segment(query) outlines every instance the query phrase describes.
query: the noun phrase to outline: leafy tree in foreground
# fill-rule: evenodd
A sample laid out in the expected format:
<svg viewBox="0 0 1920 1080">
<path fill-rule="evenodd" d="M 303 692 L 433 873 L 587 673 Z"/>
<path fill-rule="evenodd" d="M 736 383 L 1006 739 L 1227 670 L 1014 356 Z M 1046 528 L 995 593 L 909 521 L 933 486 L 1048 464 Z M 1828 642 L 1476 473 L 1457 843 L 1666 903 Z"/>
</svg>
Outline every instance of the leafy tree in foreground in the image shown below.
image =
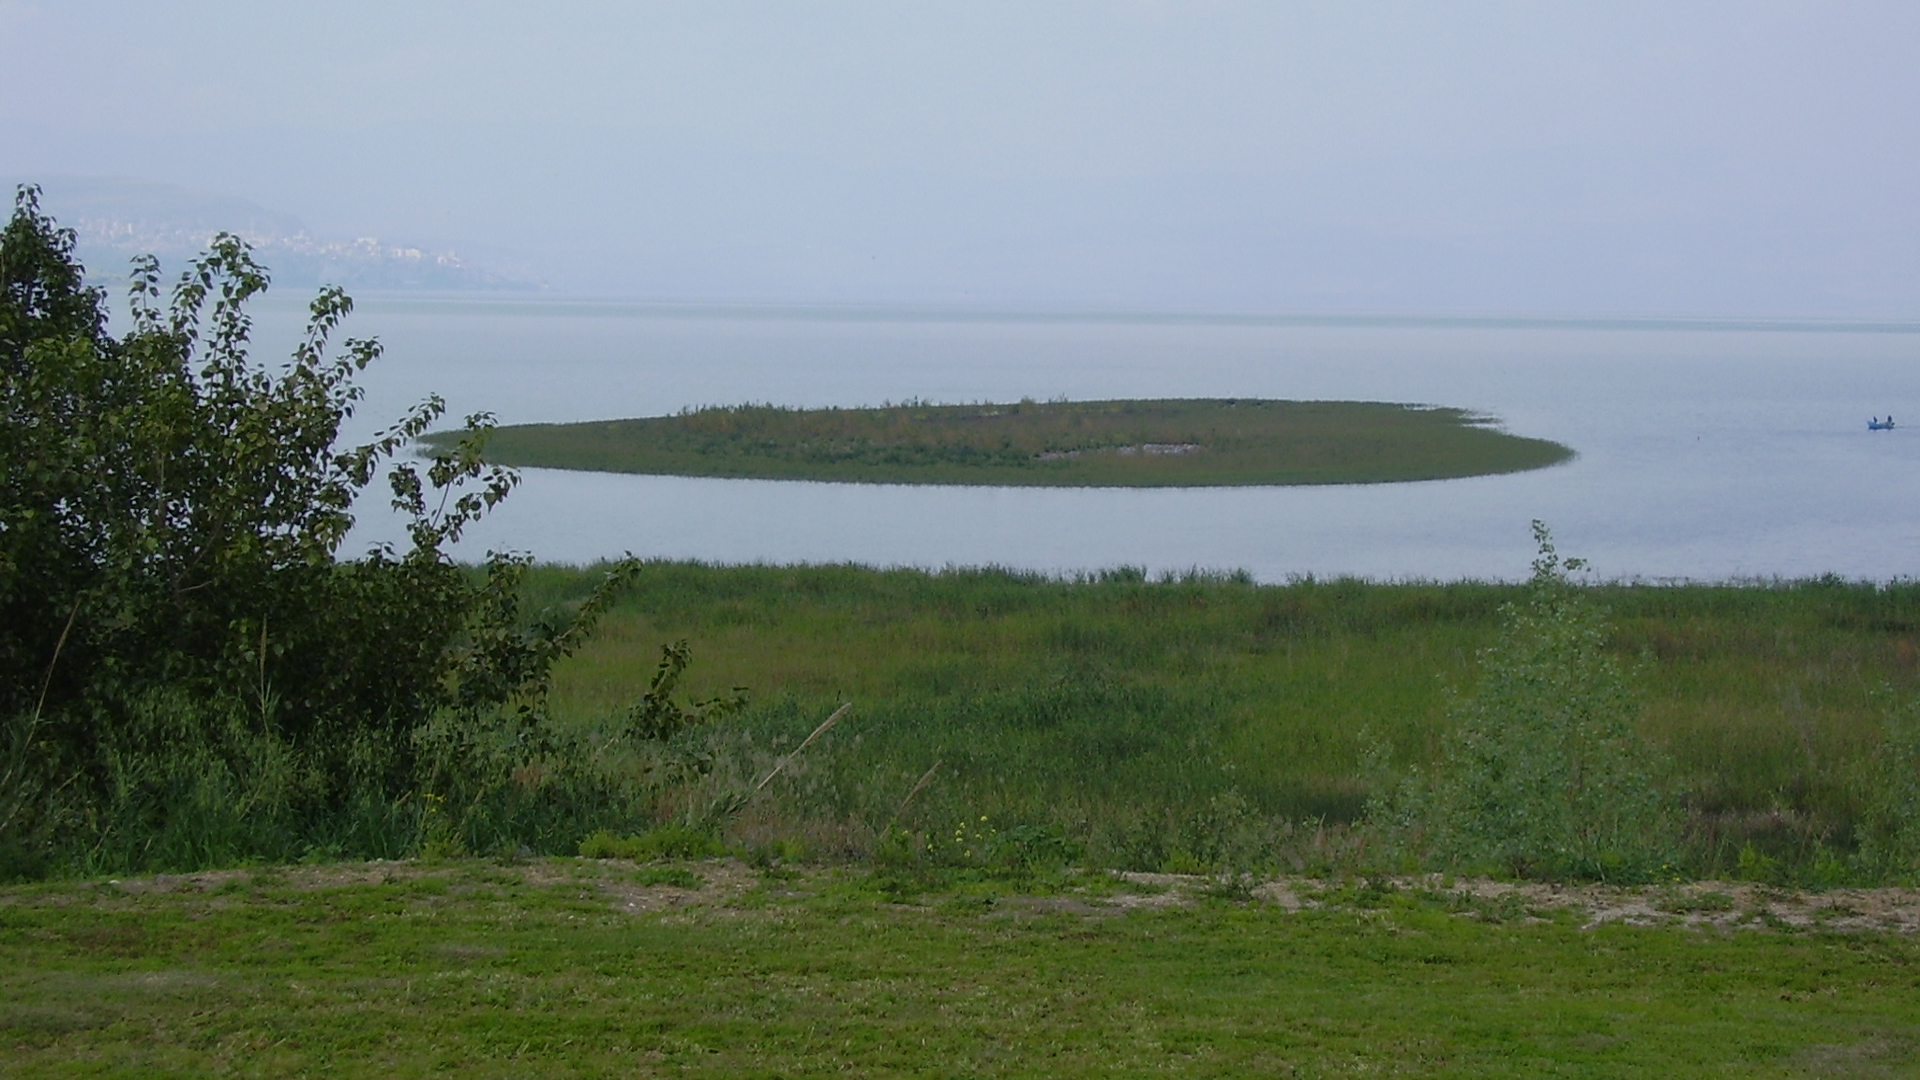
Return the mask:
<svg viewBox="0 0 1920 1080">
<path fill-rule="evenodd" d="M 0 242 L 0 716 L 9 726 L 0 776 L 0 848 L 22 849 L 58 832 L 145 836 L 148 847 L 195 801 L 180 792 L 184 783 L 209 803 L 233 802 L 277 776 L 240 828 L 280 813 L 282 845 L 311 843 L 316 825 L 375 802 L 389 807 L 417 794 L 422 776 L 448 773 L 446 742 L 423 736 L 436 718 L 468 729 L 512 717 L 522 759 L 541 750 L 533 738 L 550 664 L 576 646 L 609 597 L 604 589 L 573 615 L 522 619 L 513 600 L 526 560 L 493 555 L 481 575 L 452 563 L 444 548 L 516 484 L 514 473 L 484 465 L 478 452 L 491 418 L 469 416 L 462 439 L 422 460 L 400 457 L 444 410 L 436 396 L 365 445 L 338 448 L 339 431 L 362 397 L 354 377 L 380 354 L 373 340 L 329 344 L 352 302 L 338 287 L 318 293 L 304 338 L 284 368 L 268 372 L 249 360 L 247 301 L 268 287 L 266 274 L 239 239 L 222 233 L 164 296 L 156 260 L 135 261 L 129 331 L 110 335 L 101 291 L 86 286 L 72 236 L 39 211 L 35 189 L 22 188 Z M 337 560 L 356 497 L 384 471 L 395 507 L 410 516 L 411 547 Z"/>
</svg>

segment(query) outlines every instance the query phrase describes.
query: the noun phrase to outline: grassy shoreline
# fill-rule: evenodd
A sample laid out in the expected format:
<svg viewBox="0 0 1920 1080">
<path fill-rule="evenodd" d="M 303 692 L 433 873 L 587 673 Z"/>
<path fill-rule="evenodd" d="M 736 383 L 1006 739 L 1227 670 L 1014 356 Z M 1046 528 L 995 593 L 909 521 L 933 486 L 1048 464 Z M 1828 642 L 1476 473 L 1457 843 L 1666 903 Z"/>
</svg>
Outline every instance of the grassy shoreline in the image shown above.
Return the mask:
<svg viewBox="0 0 1920 1080">
<path fill-rule="evenodd" d="M 766 768 L 843 701 L 854 710 L 780 782 L 777 804 L 757 805 L 741 826 L 756 837 L 783 835 L 821 851 L 865 851 L 919 777 L 940 765 L 899 823 L 933 831 L 988 815 L 992 829 L 1059 828 L 1101 865 L 1158 870 L 1261 858 L 1296 867 L 1331 865 L 1351 856 L 1337 827 L 1357 816 L 1372 788 L 1364 758 L 1377 741 L 1397 771 L 1428 767 L 1452 724 L 1448 703 L 1475 686 L 1476 665 L 1523 586 L 1480 583 L 1386 585 L 1344 580 L 1271 585 L 1207 576 L 1155 581 L 1125 570 L 1078 582 L 1009 572 L 705 565 L 651 562 L 609 614 L 599 637 L 557 669 L 552 707 L 561 722 L 593 723 L 645 688 L 660 642 L 688 638 L 697 657 L 686 690 L 700 697 L 747 685 L 754 702 L 724 727 L 687 734 L 689 748 Z M 1892 710 L 1920 690 L 1920 584 L 1865 585 L 1823 580 L 1756 586 L 1597 585 L 1586 591 L 1613 616 L 1607 649 L 1626 666 L 1641 706 L 1640 728 L 1670 759 L 1687 818 L 1693 872 L 1808 881 L 1851 851 Z M 527 583 L 537 604 L 566 603 L 592 581 L 592 571 L 543 567 Z"/>
<path fill-rule="evenodd" d="M 155 750 L 112 762 L 115 797 L 10 835 L 0 879 L 184 870 L 277 860 L 471 853 L 573 854 L 604 832 L 603 848 L 701 853 L 720 843 L 790 858 L 904 867 L 903 872 L 1043 864 L 1154 872 L 1363 873 L 1476 864 L 1431 861 L 1383 820 L 1363 818 L 1369 798 L 1442 768 L 1495 645 L 1531 586 L 1471 582 L 1382 585 L 1341 579 L 1261 586 L 1240 575 L 1157 579 L 1126 569 L 1070 580 L 995 570 L 877 570 L 848 566 L 718 566 L 664 561 L 633 564 L 592 638 L 575 642 L 516 713 L 442 716 L 414 733 L 434 769 L 375 792 L 349 786 L 332 802 L 314 799 L 291 740 L 257 724 L 261 711 L 203 716 L 158 702 Z M 1825 579 L 1758 586 L 1593 585 L 1579 591 L 1612 617 L 1592 651 L 1622 669 L 1635 709 L 1622 720 L 1658 753 L 1652 778 L 1675 827 L 1657 852 L 1607 880 L 1730 877 L 1791 887 L 1920 881 L 1919 790 L 1906 763 L 1920 761 L 1920 583 L 1862 584 Z M 512 586 L 508 633 L 539 636 L 570 624 L 604 581 L 600 569 L 538 566 Z M 193 723 L 229 723 L 231 746 L 211 746 Z M 839 724 L 809 743 L 810 733 L 845 705 Z"/>
<path fill-rule="evenodd" d="M 911 404 L 873 408 L 799 410 L 768 406 L 708 408 L 663 417 L 564 424 L 507 425 L 494 430 L 486 447 L 487 460 L 502 465 L 669 475 L 857 482 L 1021 486 L 1224 486 L 1374 483 L 1454 478 L 1531 470 L 1567 461 L 1574 451 L 1557 443 L 1505 433 L 1465 410 L 1371 402 L 1171 399 L 962 405 Z M 445 437 L 427 436 L 428 445 L 446 446 Z"/>
</svg>

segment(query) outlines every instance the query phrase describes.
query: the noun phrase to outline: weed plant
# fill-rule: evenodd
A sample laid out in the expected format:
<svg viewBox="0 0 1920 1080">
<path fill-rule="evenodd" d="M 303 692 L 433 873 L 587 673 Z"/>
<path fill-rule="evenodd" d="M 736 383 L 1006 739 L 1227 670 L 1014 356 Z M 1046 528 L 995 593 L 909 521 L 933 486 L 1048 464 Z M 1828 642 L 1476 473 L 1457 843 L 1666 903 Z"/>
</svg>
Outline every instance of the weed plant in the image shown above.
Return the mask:
<svg viewBox="0 0 1920 1080">
<path fill-rule="evenodd" d="M 1869 809 L 1859 829 L 1859 860 L 1865 865 L 1889 878 L 1912 880 L 1920 876 L 1920 701 L 1889 702 L 1883 747 L 1869 770 Z M 1757 868 L 1756 877 L 1772 868 Z M 1752 862 L 1758 854 L 1743 853 Z"/>
<path fill-rule="evenodd" d="M 1376 823 L 1420 844 L 1444 867 L 1488 869 L 1517 876 L 1645 881 L 1673 863 L 1677 846 L 1677 801 L 1660 783 L 1670 771 L 1637 728 L 1638 705 L 1616 660 L 1607 653 L 1605 616 L 1566 577 L 1580 561 L 1561 561 L 1543 524 L 1533 523 L 1539 550 L 1525 600 L 1505 607 L 1499 639 L 1480 656 L 1477 686 L 1453 711 L 1455 727 L 1434 766 L 1399 791 L 1379 790 L 1369 816 Z"/>
</svg>

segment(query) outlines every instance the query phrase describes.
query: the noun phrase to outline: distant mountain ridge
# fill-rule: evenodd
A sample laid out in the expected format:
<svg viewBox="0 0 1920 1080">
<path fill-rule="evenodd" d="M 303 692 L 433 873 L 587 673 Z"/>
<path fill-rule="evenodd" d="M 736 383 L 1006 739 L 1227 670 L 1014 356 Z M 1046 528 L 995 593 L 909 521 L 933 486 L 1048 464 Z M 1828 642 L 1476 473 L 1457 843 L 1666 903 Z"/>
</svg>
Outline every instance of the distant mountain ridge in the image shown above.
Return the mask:
<svg viewBox="0 0 1920 1080">
<path fill-rule="evenodd" d="M 76 233 L 78 253 L 93 278 L 112 281 L 124 277 L 129 258 L 152 253 L 170 266 L 200 254 L 218 232 L 230 232 L 245 239 L 277 284 L 305 287 L 326 283 L 361 289 L 459 291 L 535 290 L 541 286 L 525 267 L 505 267 L 468 259 L 457 252 L 389 242 L 374 237 L 336 238 L 314 236 L 296 216 L 267 209 L 243 198 L 140 179 L 56 176 L 41 180 L 11 179 L 7 187 L 31 181 L 40 185 L 42 209 Z"/>
</svg>

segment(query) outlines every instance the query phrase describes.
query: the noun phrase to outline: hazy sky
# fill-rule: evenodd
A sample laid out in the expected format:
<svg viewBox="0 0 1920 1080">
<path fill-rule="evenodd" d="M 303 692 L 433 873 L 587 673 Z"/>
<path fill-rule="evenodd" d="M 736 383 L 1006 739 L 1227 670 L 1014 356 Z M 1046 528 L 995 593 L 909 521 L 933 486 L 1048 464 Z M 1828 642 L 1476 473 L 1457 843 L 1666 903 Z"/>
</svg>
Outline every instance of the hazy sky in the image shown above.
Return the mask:
<svg viewBox="0 0 1920 1080">
<path fill-rule="evenodd" d="M 135 176 L 237 195 L 300 217 L 317 232 L 518 253 L 560 290 L 666 297 L 1229 309 L 1920 316 L 1920 3 L 1153 3 L 491 3 L 0 0 L 0 174 Z"/>
</svg>

